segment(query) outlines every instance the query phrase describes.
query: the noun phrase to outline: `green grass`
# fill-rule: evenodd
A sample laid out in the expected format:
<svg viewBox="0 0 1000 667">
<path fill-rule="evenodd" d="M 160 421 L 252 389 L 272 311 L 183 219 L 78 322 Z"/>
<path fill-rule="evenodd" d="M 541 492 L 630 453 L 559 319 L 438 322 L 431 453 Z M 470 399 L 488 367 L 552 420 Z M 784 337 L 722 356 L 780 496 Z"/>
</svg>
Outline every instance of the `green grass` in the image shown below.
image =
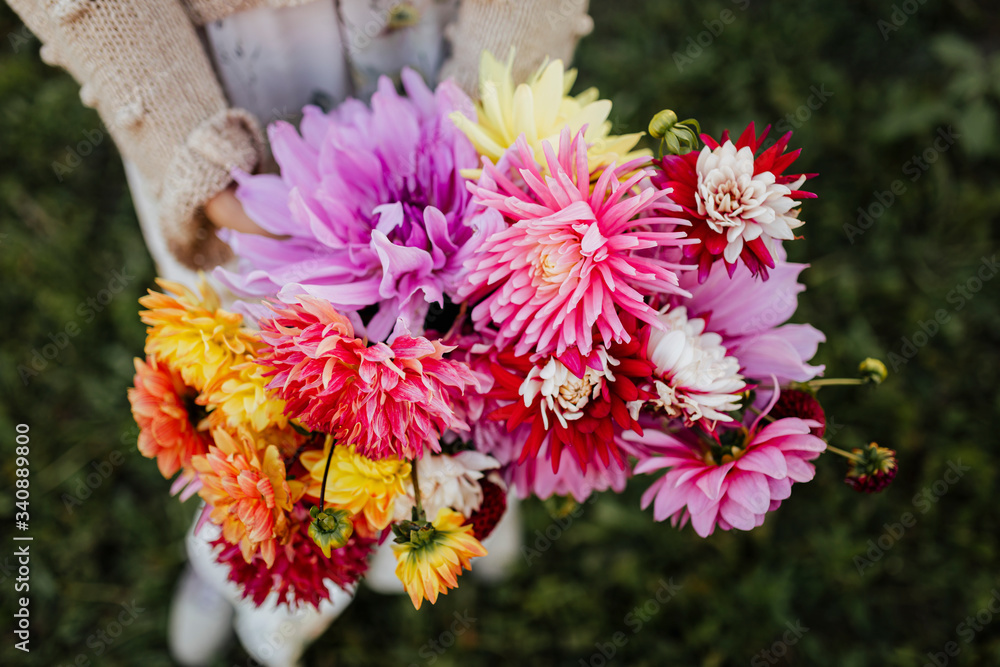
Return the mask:
<svg viewBox="0 0 1000 667">
<path fill-rule="evenodd" d="M 1000 171 L 998 161 L 1000 82 L 1000 11 L 987 0 L 928 1 L 884 40 L 878 20 L 891 21 L 893 2 L 594 0 L 595 31 L 577 52 L 581 85 L 596 85 L 614 101 L 618 129 L 640 130 L 655 111 L 668 106 L 713 133 L 799 117 L 792 146 L 803 146 L 802 168 L 822 174 L 813 182 L 820 199 L 805 203 L 805 239 L 789 245 L 793 260 L 812 262 L 796 320 L 814 323 L 830 337 L 817 356 L 833 376 L 850 373 L 862 357 L 900 355 L 888 383 L 876 389 L 828 388 L 822 394 L 828 413 L 841 427 L 832 442 L 844 448 L 874 440 L 898 450 L 901 470 L 895 484 L 879 496 L 863 497 L 843 486 L 841 461 L 824 457 L 815 482 L 796 487 L 794 497 L 753 533 L 719 533 L 707 540 L 656 523 L 637 507 L 640 488 L 590 503 L 558 539 L 500 587 L 477 586 L 471 579 L 434 606 L 415 612 L 406 598 L 385 598 L 363 590 L 351 608 L 309 651 L 309 665 L 439 664 L 600 665 L 599 645 L 618 643 L 614 665 L 769 665 L 763 655 L 796 622 L 809 629 L 773 664 L 850 666 L 921 666 L 953 640 L 961 651 L 949 664 L 1000 665 L 1000 621 L 974 632 L 959 624 L 985 607 L 1000 582 L 997 511 L 1000 341 L 999 280 L 971 280 L 1000 244 Z M 27 657 L 12 647 L 13 574 L 3 580 L 3 664 L 68 665 L 81 655 L 96 665 L 170 665 L 165 649 L 166 613 L 175 579 L 183 567 L 182 538 L 195 506 L 172 502 L 154 464 L 134 454 L 135 433 L 125 395 L 144 336 L 135 303 L 153 278 L 116 153 L 94 113 L 80 105 L 77 86 L 66 74 L 43 65 L 12 12 L 2 9 L 0 30 L 9 43 L 0 57 L 0 352 L 0 466 L 5 490 L 0 502 L 3 534 L 13 525 L 14 425 L 31 426 L 31 609 L 34 648 Z M 17 371 L 72 323 L 79 329 L 26 386 Z M 848 238 L 859 213 L 898 180 L 905 190 L 862 234 Z M 690 64 L 673 58 L 719 18 L 732 20 Z M 431 646 L 465 610 L 477 620 L 440 656 Z M 940 127 L 957 135 L 925 171 L 907 163 L 933 145 Z M 526 505 L 529 546 L 554 522 L 542 503 Z M 108 647 L 96 632 L 113 630 L 123 602 L 145 609 Z M 666 579 L 683 587 L 654 614 L 638 615 Z M 134 277 L 105 305 L 88 306 L 123 268 Z M 889 548 L 859 574 L 858 562 L 880 538 Z M 246 664 L 247 656 L 235 644 L 218 666 Z M 945 322 L 932 337 L 918 334 L 937 312 Z M 804 113 L 814 86 L 829 99 Z M 949 461 L 971 468 L 947 484 Z M 921 344 L 911 359 L 904 356 L 905 340 Z M 14 565 L 6 539 L 0 565 Z M 90 497 L 68 506 L 65 498 L 86 491 Z"/>
</svg>

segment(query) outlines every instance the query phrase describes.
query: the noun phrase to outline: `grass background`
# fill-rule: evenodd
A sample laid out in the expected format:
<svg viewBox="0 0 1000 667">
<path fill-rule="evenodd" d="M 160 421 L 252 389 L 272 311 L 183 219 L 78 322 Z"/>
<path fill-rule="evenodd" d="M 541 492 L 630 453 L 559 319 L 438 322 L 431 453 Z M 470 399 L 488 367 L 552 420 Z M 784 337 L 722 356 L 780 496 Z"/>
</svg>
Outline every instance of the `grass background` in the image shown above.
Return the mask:
<svg viewBox="0 0 1000 667">
<path fill-rule="evenodd" d="M 812 322 L 830 335 L 817 356 L 832 376 L 850 374 L 861 357 L 899 355 L 940 309 L 948 320 L 909 360 L 901 355 L 888 382 L 877 389 L 826 388 L 821 397 L 839 428 L 832 443 L 847 448 L 873 439 L 898 450 L 901 472 L 891 489 L 873 498 L 856 494 L 841 483 L 844 468 L 834 456 L 821 459 L 817 476 L 753 533 L 720 533 L 707 540 L 656 523 L 637 507 L 640 488 L 590 503 L 552 545 L 500 587 L 466 584 L 417 614 L 404 597 L 384 598 L 366 590 L 307 654 L 308 665 L 603 665 L 596 645 L 624 639 L 611 663 L 625 665 L 751 665 L 919 666 L 953 640 L 960 651 L 948 664 L 1000 665 L 1000 625 L 987 610 L 977 631 L 961 624 L 984 608 L 1000 585 L 997 513 L 999 281 L 975 282 L 976 273 L 999 248 L 1000 8 L 987 0 L 874 1 L 593 0 L 596 29 L 577 51 L 581 85 L 596 85 L 615 102 L 614 120 L 621 130 L 643 129 L 650 115 L 664 106 L 698 118 L 709 133 L 798 116 L 793 146 L 803 146 L 802 169 L 822 173 L 813 183 L 820 199 L 805 203 L 805 239 L 789 245 L 792 259 L 812 262 L 796 321 Z M 0 525 L 5 536 L 13 526 L 14 435 L 17 422 L 31 425 L 32 653 L 27 656 L 12 648 L 13 546 L 6 537 L 0 552 L 4 629 L 0 663 L 67 666 L 81 655 L 96 665 L 170 665 L 164 645 L 168 603 L 183 562 L 182 537 L 195 507 L 173 502 L 154 465 L 134 453 L 135 432 L 125 395 L 144 338 L 135 303 L 155 275 L 138 230 L 118 157 L 94 112 L 80 105 L 77 86 L 66 74 L 39 63 L 36 42 L 5 6 L 0 15 L 0 177 L 0 481 Z M 72 322 L 80 331 L 26 386 L 16 371 Z M 907 188 L 863 234 L 850 239 L 845 228 L 898 178 Z M 932 146 L 940 128 L 953 131 L 956 141 L 913 179 L 906 163 Z M 108 646 L 97 637 L 132 599 L 145 611 Z M 426 642 L 443 639 L 455 613 L 467 611 L 478 620 L 440 656 Z M 635 614 L 669 578 L 683 587 L 670 602 L 639 624 Z M 527 542 L 531 546 L 554 521 L 542 503 L 526 506 Z M 763 655 L 795 621 L 809 630 L 771 662 Z M 114 270 L 133 276 L 105 307 L 86 304 L 110 285 Z M 688 62 L 674 59 L 712 26 L 725 28 L 698 54 Z M 892 545 L 859 574 L 858 561 L 879 538 Z M 80 505 L 66 506 L 65 494 L 80 494 L 92 474 L 96 487 Z M 247 656 L 235 643 L 218 665 L 247 665 Z M 805 108 L 814 86 L 833 94 L 817 109 Z M 943 481 L 950 462 L 970 467 L 953 485 Z M 908 513 L 916 520 L 900 535 L 886 532 Z M 73 146 L 96 143 L 74 168 Z M 57 176 L 54 162 L 71 168 Z"/>
</svg>

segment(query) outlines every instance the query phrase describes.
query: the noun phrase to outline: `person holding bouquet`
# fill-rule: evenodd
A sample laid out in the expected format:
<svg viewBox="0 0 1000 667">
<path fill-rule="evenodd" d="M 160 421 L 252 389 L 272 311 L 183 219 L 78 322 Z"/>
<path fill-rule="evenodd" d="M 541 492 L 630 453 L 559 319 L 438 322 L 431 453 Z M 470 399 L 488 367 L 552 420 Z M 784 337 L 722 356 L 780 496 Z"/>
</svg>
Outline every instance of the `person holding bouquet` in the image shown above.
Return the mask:
<svg viewBox="0 0 1000 667">
<path fill-rule="evenodd" d="M 222 227 L 246 233 L 266 233 L 244 212 L 233 185 L 233 172 L 261 173 L 273 170 L 262 126 L 279 119 L 296 121 L 300 110 L 309 103 L 328 110 L 349 97 L 369 97 L 382 74 L 395 78 L 408 66 L 430 81 L 450 77 L 475 100 L 480 57 L 484 49 L 502 57 L 515 48 L 514 78 L 521 81 L 550 58 L 569 62 L 578 39 L 592 29 L 586 1 L 512 0 L 81 0 L 7 0 L 43 43 L 41 57 L 49 64 L 64 67 L 81 83 L 81 101 L 96 109 L 121 152 L 143 234 L 161 277 L 194 288 L 198 272 L 232 262 L 233 253 L 215 232 Z M 227 639 L 231 621 L 248 652 L 264 665 L 296 665 L 308 642 L 319 635 L 350 601 L 352 595 L 331 585 L 331 597 L 316 609 L 269 604 L 258 607 L 240 600 L 206 535 L 190 533 L 187 542 L 191 564 L 179 587 L 171 614 L 170 647 L 178 663 L 189 665 L 204 664 L 219 652 Z"/>
</svg>

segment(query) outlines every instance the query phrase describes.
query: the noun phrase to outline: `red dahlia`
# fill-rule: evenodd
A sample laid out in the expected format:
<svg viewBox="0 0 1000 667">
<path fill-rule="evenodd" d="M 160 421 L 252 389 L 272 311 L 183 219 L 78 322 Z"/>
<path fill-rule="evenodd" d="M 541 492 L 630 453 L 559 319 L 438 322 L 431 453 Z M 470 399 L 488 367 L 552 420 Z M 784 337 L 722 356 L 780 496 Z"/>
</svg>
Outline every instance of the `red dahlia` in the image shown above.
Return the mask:
<svg viewBox="0 0 1000 667">
<path fill-rule="evenodd" d="M 788 389 L 782 390 L 778 400 L 769 413 L 772 418 L 777 419 L 788 417 L 795 417 L 805 420 L 815 420 L 821 426 L 810 428 L 812 435 L 823 437 L 826 427 L 825 413 L 819 401 L 809 392 L 799 390 Z"/>
<path fill-rule="evenodd" d="M 506 422 L 508 432 L 525 423 L 531 424 L 530 435 L 522 447 L 518 464 L 538 456 L 543 444 L 548 442 L 547 454 L 551 459 L 553 472 L 558 470 L 563 450 L 568 450 L 583 472 L 598 459 L 607 467 L 613 459 L 618 468 L 626 466 L 626 457 L 616 442 L 616 436 L 628 429 L 641 435 L 642 430 L 637 421 L 639 408 L 652 394 L 639 388 L 653 374 L 653 366 L 645 356 L 649 333 L 648 327 L 643 327 L 629 342 L 595 346 L 592 352 L 584 357 L 575 347 L 559 355 L 544 356 L 533 362 L 529 356 L 518 356 L 510 349 L 500 353 L 491 367 L 496 383 L 490 395 L 504 405 L 490 414 L 490 418 Z M 636 330 L 634 317 L 626 315 L 621 318 L 627 329 Z"/>
<path fill-rule="evenodd" d="M 259 607 L 273 590 L 277 595 L 278 603 L 293 606 L 308 604 L 318 608 L 321 602 L 330 597 L 325 581 L 330 581 L 344 589 L 355 583 L 367 572 L 368 558 L 375 541 L 354 534 L 345 546 L 331 551 L 331 557 L 326 559 L 321 549 L 308 535 L 308 513 L 300 506 L 296 506 L 295 511 L 300 521 L 288 544 L 278 547 L 273 565 L 269 569 L 260 553 L 255 555 L 250 563 L 246 562 L 238 545 L 231 544 L 221 536 L 212 542 L 213 547 L 221 548 L 216 560 L 230 568 L 229 579 L 239 585 L 245 598 L 251 599 Z"/>
<path fill-rule="evenodd" d="M 700 135 L 706 145 L 700 153 L 694 151 L 681 155 L 666 155 L 655 163 L 659 169 L 651 180 L 657 188 L 672 188 L 670 199 L 683 209 L 679 216 L 691 220 L 690 237 L 700 239 L 700 243 L 682 246 L 685 260 L 698 264 L 699 281 L 704 283 L 714 262 L 721 259 L 732 276 L 740 259 L 753 274 L 768 278 L 768 269 L 775 266 L 773 240 L 793 240 L 793 231 L 804 223 L 798 219 L 800 199 L 814 198 L 815 194 L 798 189 L 812 174 L 784 174 L 799 155 L 800 150 L 784 153 L 792 133 L 787 133 L 771 147 L 756 155 L 769 131 L 769 127 L 757 138 L 752 122 L 734 144 L 727 131 L 723 133 L 721 144 L 708 135 Z"/>
</svg>

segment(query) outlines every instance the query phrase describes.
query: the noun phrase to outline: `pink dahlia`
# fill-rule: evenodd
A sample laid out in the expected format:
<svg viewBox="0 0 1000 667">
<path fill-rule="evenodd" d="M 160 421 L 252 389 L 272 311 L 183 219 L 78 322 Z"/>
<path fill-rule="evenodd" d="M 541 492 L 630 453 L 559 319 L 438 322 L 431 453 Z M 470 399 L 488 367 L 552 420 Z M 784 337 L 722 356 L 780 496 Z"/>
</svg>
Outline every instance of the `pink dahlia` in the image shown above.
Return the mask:
<svg viewBox="0 0 1000 667">
<path fill-rule="evenodd" d="M 807 482 L 813 478 L 816 469 L 809 462 L 826 449 L 826 443 L 809 432 L 819 423 L 795 418 L 785 418 L 773 422 L 758 430 L 755 426 L 748 431 L 744 428 L 728 430 L 713 439 L 693 429 L 685 430 L 673 435 L 658 431 L 647 430 L 643 445 L 654 454 L 639 461 L 634 470 L 637 475 L 667 469 L 666 474 L 656 480 L 642 496 L 642 508 L 653 504 L 654 517 L 658 522 L 670 518 L 674 525 L 684 525 L 689 519 L 697 534 L 706 538 L 715 528 L 749 530 L 763 523 L 766 513 L 774 510 L 789 496 L 793 482 Z"/>
<path fill-rule="evenodd" d="M 755 278 L 746 266 L 737 267 L 730 275 L 721 263 L 714 264 L 705 280 L 700 285 L 692 273 L 682 274 L 681 285 L 690 290 L 692 297 L 686 300 L 673 299 L 672 303 L 686 307 L 687 314 L 705 319 L 705 330 L 719 334 L 728 353 L 739 360 L 740 371 L 744 377 L 768 381 L 773 374 L 783 386 L 792 381 L 805 382 L 821 374 L 825 368 L 821 365 L 811 365 L 807 362 L 816 354 L 819 343 L 825 341 L 824 334 L 811 325 L 785 323 L 797 310 L 798 294 L 806 288 L 798 280 L 798 275 L 809 265 L 786 262 L 784 249 L 777 243 L 774 249 L 775 266 L 766 282 Z"/>
<path fill-rule="evenodd" d="M 415 72 L 404 69 L 401 80 L 408 97 L 400 97 L 390 79 L 382 77 L 369 106 L 351 99 L 328 114 L 306 106 L 299 134 L 289 123 L 279 122 L 268 127 L 271 144 L 281 175 L 236 173 L 237 194 L 250 218 L 280 239 L 227 231 L 223 234 L 240 260 L 236 272 L 218 268 L 215 275 L 241 297 L 278 297 L 286 301 L 303 294 L 325 299 L 350 317 L 358 329 L 374 341 L 386 340 L 401 317 L 407 331 L 420 334 L 430 303 L 445 304 L 445 296 L 456 301 L 465 263 L 482 239 L 504 225 L 496 212 L 475 207 L 459 170 L 478 167 L 476 150 L 448 117 L 453 111 L 476 117 L 471 101 L 452 83 L 445 81 L 432 92 Z M 266 311 L 246 306 L 257 317 Z"/>
<path fill-rule="evenodd" d="M 553 473 L 559 470 L 563 452 L 567 451 L 583 473 L 598 460 L 604 467 L 626 467 L 626 457 L 615 438 L 625 430 L 643 433 L 637 421 L 640 407 L 652 394 L 639 388 L 652 375 L 653 365 L 644 357 L 649 328 L 635 332 L 635 318 L 626 316 L 626 323 L 634 330 L 628 343 L 614 343 L 607 347 L 600 345 L 584 356 L 574 347 L 559 355 L 536 357 L 519 356 L 508 350 L 499 354 L 492 367 L 495 383 L 491 396 L 501 404 L 488 418 L 506 423 L 509 432 L 524 424 L 530 425 L 530 431 L 520 450 L 518 465 L 534 459 L 549 460 Z"/>
<path fill-rule="evenodd" d="M 656 163 L 662 169 L 652 178 L 655 186 L 674 190 L 669 197 L 683 209 L 683 217 L 691 221 L 690 237 L 702 240 L 699 244 L 684 246 L 684 257 L 697 265 L 699 280 L 705 280 L 713 263 L 722 258 L 731 275 L 740 259 L 753 273 L 767 279 L 769 269 L 775 266 L 772 239 L 790 240 L 794 238 L 793 230 L 804 224 L 798 219 L 800 199 L 813 198 L 817 195 L 799 189 L 812 174 L 784 174 L 801 152 L 784 153 L 792 134 L 788 132 L 773 146 L 755 156 L 770 128 L 757 137 L 752 122 L 735 143 L 730 140 L 728 130 L 723 133 L 721 145 L 708 135 L 700 135 L 706 146 L 699 152 L 665 156 Z"/>
<path fill-rule="evenodd" d="M 467 265 L 471 271 L 467 284 L 460 292 L 461 298 L 483 299 L 471 313 L 477 328 L 496 327 L 497 348 L 512 346 L 518 355 L 560 353 L 576 346 L 584 356 L 594 350 L 593 328 L 604 345 L 632 340 L 619 316 L 626 312 L 657 327 L 656 311 L 644 302 L 644 293 L 687 294 L 678 287 L 677 265 L 640 253 L 645 249 L 691 243 L 675 227 L 686 222 L 662 213 L 679 210 L 666 201 L 669 190 L 638 185 L 652 172 L 641 168 L 642 160 L 605 168 L 593 187 L 587 164 L 587 146 L 581 132 L 571 138 L 567 128 L 560 137 L 558 155 L 547 141 L 543 143 L 548 173 L 544 175 L 523 136 L 495 167 L 484 159 L 485 171 L 478 184 L 469 186 L 483 206 L 502 213 L 509 226 L 485 239 Z"/>
<path fill-rule="evenodd" d="M 452 398 L 476 382 L 466 365 L 442 358 L 451 348 L 421 337 L 398 336 L 391 345 L 380 343 L 370 345 L 355 336 L 351 322 L 324 300 L 303 296 L 298 304 L 272 306 L 272 317 L 261 320 L 261 336 L 266 345 L 257 362 L 270 368 L 268 386 L 287 402 L 285 412 L 312 429 L 332 434 L 338 441 L 356 445 L 365 456 L 376 459 L 394 456 L 410 459 L 422 456 L 424 446 L 440 452 L 439 439 L 446 429 L 468 431 L 468 426 L 454 414 Z"/>
<path fill-rule="evenodd" d="M 508 485 L 523 499 L 531 497 L 545 499 L 551 496 L 572 496 L 579 502 L 583 502 L 593 493 L 611 489 L 619 493 L 624 490 L 629 474 L 628 466 L 622 467 L 614 458 L 605 466 L 597 456 L 583 472 L 572 456 L 563 456 L 557 470 L 553 471 L 546 442 L 540 449 L 537 457 L 528 459 L 522 463 L 517 462 L 520 450 L 531 433 L 530 425 L 523 424 L 509 433 L 504 425 L 488 419 L 484 419 L 473 425 L 473 441 L 477 450 L 489 454 L 501 463 L 501 475 Z M 616 445 L 630 453 L 633 444 L 616 437 Z"/>
<path fill-rule="evenodd" d="M 331 551 L 331 557 L 324 556 L 322 550 L 308 535 L 308 513 L 297 505 L 296 510 L 300 523 L 287 544 L 278 547 L 273 564 L 269 567 L 259 553 L 249 563 L 244 559 L 239 546 L 228 542 L 221 535 L 211 543 L 218 551 L 216 561 L 230 568 L 229 579 L 239 586 L 244 598 L 250 598 L 256 606 L 261 606 L 272 592 L 276 595 L 276 603 L 294 607 L 307 604 L 318 609 L 322 601 L 330 598 L 329 585 L 335 585 L 346 590 L 362 577 L 368 568 L 368 560 L 374 541 L 354 535 L 345 546 Z"/>
<path fill-rule="evenodd" d="M 590 462 L 585 471 L 570 457 L 563 457 L 557 470 L 552 469 L 545 443 L 537 458 L 509 466 L 505 471 L 508 478 L 521 498 L 536 497 L 544 500 L 554 495 L 561 496 L 571 496 L 578 502 L 584 502 L 591 494 L 611 489 L 617 493 L 624 491 L 629 476 L 628 467 L 619 465 L 615 459 L 606 464 L 598 458 Z M 616 447 L 621 448 L 623 443 L 616 437 Z"/>
</svg>

